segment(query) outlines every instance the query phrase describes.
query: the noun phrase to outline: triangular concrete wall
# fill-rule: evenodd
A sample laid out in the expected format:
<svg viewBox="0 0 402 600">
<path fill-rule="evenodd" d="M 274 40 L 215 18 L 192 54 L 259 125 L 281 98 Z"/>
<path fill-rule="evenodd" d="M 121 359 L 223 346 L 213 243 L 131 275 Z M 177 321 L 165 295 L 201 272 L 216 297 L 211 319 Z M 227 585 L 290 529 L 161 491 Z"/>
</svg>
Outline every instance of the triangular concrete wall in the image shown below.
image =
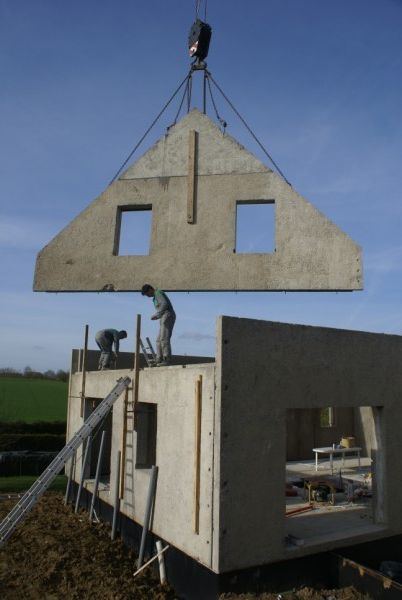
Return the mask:
<svg viewBox="0 0 402 600">
<path fill-rule="evenodd" d="M 190 130 L 196 130 L 198 134 L 198 151 L 197 172 L 199 176 L 210 175 L 221 175 L 235 173 L 252 173 L 269 172 L 270 170 L 234 139 L 230 135 L 222 133 L 218 127 L 205 115 L 194 109 L 173 127 L 169 131 L 168 135 L 163 136 L 153 147 L 122 175 L 119 179 L 130 179 L 162 177 L 188 176 L 188 135 Z"/>
<path fill-rule="evenodd" d="M 211 291 L 218 290 L 362 290 L 361 248 L 326 218 L 277 175 L 271 171 L 231 137 L 223 134 L 211 119 L 194 109 L 176 125 L 82 212 L 39 253 L 36 266 L 34 291 L 139 291 L 145 281 L 167 290 Z M 236 254 L 236 203 L 248 201 L 275 203 L 275 252 L 263 254 Z M 145 208 L 152 206 L 152 227 L 149 256 L 118 256 L 121 211 Z"/>
</svg>

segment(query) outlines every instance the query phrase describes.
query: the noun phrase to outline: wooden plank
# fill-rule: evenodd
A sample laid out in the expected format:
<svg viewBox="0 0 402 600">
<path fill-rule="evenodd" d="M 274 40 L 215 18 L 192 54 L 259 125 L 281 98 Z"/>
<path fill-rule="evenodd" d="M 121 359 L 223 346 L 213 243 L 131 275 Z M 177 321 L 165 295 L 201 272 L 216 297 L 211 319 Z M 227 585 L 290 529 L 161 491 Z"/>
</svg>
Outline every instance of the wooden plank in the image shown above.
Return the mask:
<svg viewBox="0 0 402 600">
<path fill-rule="evenodd" d="M 202 375 L 200 375 L 195 384 L 195 435 L 194 458 L 194 499 L 193 522 L 193 526 L 195 534 L 199 534 L 199 523 L 200 501 L 200 484 L 201 450 L 201 427 L 202 405 Z"/>
<path fill-rule="evenodd" d="M 89 326 L 85 324 L 84 344 L 84 348 L 82 360 L 82 377 L 81 398 L 81 402 L 80 413 L 81 419 L 84 415 L 84 407 L 85 395 L 86 373 L 86 366 L 87 356 L 88 344 Z"/>
<path fill-rule="evenodd" d="M 133 424 L 133 430 L 136 426 L 136 419 L 137 417 L 136 412 L 138 400 L 139 375 L 140 355 L 140 347 L 141 325 L 141 315 L 137 313 L 136 332 L 135 350 L 134 363 L 134 369 L 133 392 L 133 417 L 134 415 Z"/>
<path fill-rule="evenodd" d="M 124 496 L 125 482 L 125 477 L 126 455 L 126 450 L 127 446 L 126 442 L 127 434 L 127 418 L 128 396 L 128 388 L 126 388 L 125 392 L 124 407 L 123 420 L 124 418 L 123 427 L 122 452 L 122 457 L 121 470 L 122 472 L 120 482 L 120 497 L 122 500 Z"/>
<path fill-rule="evenodd" d="M 194 130 L 189 130 L 189 141 L 188 164 L 188 169 L 187 182 L 188 186 L 187 193 L 187 222 L 192 225 L 195 222 L 196 196 L 197 191 L 196 186 L 197 147 L 198 133 Z"/>
</svg>

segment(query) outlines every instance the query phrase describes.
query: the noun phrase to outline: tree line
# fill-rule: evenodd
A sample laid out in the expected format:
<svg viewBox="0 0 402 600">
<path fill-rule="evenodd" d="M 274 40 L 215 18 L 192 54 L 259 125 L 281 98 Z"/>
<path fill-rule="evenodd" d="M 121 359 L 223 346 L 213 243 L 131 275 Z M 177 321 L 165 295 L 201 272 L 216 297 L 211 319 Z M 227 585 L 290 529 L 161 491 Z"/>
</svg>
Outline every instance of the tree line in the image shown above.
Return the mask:
<svg viewBox="0 0 402 600">
<path fill-rule="evenodd" d="M 33 370 L 30 366 L 26 366 L 22 371 L 20 371 L 11 367 L 0 368 L 0 377 L 23 377 L 31 379 L 44 379 L 64 381 L 68 381 L 69 376 L 68 372 L 61 369 L 55 371 L 50 369 L 43 372 Z"/>
</svg>

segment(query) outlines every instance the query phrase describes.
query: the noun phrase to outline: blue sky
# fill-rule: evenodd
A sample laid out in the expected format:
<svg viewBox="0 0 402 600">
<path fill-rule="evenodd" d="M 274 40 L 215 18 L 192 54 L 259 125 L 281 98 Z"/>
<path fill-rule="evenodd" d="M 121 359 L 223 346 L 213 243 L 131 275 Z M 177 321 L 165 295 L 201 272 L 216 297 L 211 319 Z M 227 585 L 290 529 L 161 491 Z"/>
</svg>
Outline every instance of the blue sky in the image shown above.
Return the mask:
<svg viewBox="0 0 402 600">
<path fill-rule="evenodd" d="M 214 355 L 215 318 L 219 314 L 401 334 L 402 258 L 401 222 L 402 90 L 402 0 L 252 0 L 248 2 L 208 0 L 208 19 L 213 29 L 208 65 L 214 77 L 268 149 L 294 187 L 364 248 L 365 291 L 350 293 L 226 293 L 170 294 L 179 315 L 172 344 L 175 352 Z M 194 17 L 193 0 L 152 1 L 106 0 L 0 0 L 0 324 L 1 330 L 0 367 L 68 368 L 70 349 L 82 344 L 84 323 L 90 324 L 91 347 L 95 331 L 103 327 L 127 328 L 131 337 L 121 349 L 132 350 L 136 313 L 143 313 L 145 334 L 155 336 L 157 325 L 149 320 L 152 304 L 138 294 L 41 294 L 31 292 L 36 253 L 101 192 L 188 70 L 187 34 Z M 217 95 L 219 113 L 228 121 L 228 131 L 266 163 L 261 152 L 228 107 Z M 177 102 L 148 137 L 134 161 L 163 134 L 178 108 Z M 193 100 L 199 106 L 196 80 Z"/>
</svg>

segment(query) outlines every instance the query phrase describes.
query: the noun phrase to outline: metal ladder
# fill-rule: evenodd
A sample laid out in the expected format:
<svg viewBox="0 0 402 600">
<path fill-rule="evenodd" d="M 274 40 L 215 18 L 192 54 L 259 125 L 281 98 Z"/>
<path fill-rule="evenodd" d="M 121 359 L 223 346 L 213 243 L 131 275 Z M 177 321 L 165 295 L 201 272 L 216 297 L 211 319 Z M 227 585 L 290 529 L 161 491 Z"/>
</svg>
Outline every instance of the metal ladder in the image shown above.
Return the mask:
<svg viewBox="0 0 402 600">
<path fill-rule="evenodd" d="M 149 337 L 146 337 L 146 341 L 148 345 L 148 347 L 145 346 L 141 338 L 139 340 L 142 352 L 148 367 L 155 367 L 156 365 L 156 355 Z M 148 353 L 149 352 L 150 353 L 152 358 L 149 358 Z"/>
<path fill-rule="evenodd" d="M 55 458 L 0 524 L 0 547 L 10 537 L 19 522 L 27 515 L 56 476 L 78 448 L 88 436 L 107 414 L 116 400 L 129 385 L 132 380 L 128 377 L 117 379 L 117 383 L 111 391 L 103 400 Z"/>
</svg>

